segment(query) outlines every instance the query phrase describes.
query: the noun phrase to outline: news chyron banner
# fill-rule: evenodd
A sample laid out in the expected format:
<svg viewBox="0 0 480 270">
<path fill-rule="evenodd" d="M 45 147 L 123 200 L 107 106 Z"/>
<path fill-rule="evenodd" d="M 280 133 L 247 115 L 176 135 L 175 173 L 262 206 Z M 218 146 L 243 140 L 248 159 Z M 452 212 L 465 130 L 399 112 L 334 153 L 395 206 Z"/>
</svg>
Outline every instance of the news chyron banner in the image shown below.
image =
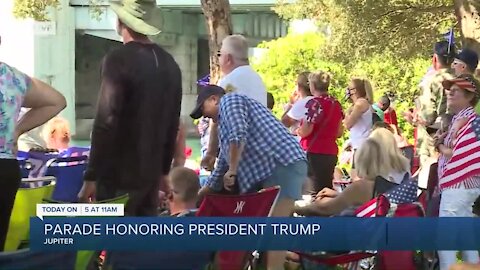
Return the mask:
<svg viewBox="0 0 480 270">
<path fill-rule="evenodd" d="M 153 250 L 176 251 L 257 250 L 331 251 L 360 250 L 478 250 L 480 246 L 480 218 L 361 218 L 351 217 L 305 218 L 298 217 L 284 218 L 233 218 L 181 217 L 125 217 L 123 205 L 85 204 L 44 204 L 37 207 L 37 216 L 31 219 L 30 247 L 34 250 L 50 251 L 84 250 L 127 250 L 144 251 Z"/>
</svg>

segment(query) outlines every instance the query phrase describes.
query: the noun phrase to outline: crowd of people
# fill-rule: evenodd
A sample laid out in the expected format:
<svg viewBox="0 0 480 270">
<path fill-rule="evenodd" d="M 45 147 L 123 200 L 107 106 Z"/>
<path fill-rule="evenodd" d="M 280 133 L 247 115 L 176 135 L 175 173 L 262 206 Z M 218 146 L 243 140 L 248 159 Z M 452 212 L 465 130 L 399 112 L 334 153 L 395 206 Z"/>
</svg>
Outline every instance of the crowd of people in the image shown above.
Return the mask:
<svg viewBox="0 0 480 270">
<path fill-rule="evenodd" d="M 199 127 L 202 147 L 202 167 L 211 173 L 204 185 L 200 184 L 197 172 L 185 168 L 185 126 L 180 120 L 182 85 L 181 70 L 172 55 L 148 38 L 161 32 L 149 15 L 156 10 L 155 2 L 145 1 L 132 6 L 115 3 L 112 7 L 118 16 L 117 30 L 125 45 L 108 52 L 102 64 L 99 103 L 91 138 L 91 149 L 83 186 L 79 193 L 80 202 L 110 199 L 129 193 L 126 214 L 137 216 L 157 216 L 159 208 L 163 209 L 162 216 L 193 216 L 198 202 L 209 193 L 243 194 L 274 186 L 282 187 L 272 216 L 287 217 L 295 213 L 305 216 L 326 216 L 349 215 L 353 210 L 411 176 L 411 160 L 400 150 L 409 145 L 399 128 L 397 114 L 389 96 L 385 95 L 375 102 L 372 83 L 366 78 L 352 78 L 346 86 L 345 100 L 340 101 L 330 93 L 331 75 L 325 71 L 308 71 L 299 74 L 289 103 L 284 106 L 284 113 L 279 120 L 271 113 L 275 102 L 261 78 L 249 64 L 248 42 L 242 35 L 231 35 L 225 38 L 218 54 L 222 77 L 218 85 L 207 84 L 200 87 L 196 104 L 190 115 L 194 119 L 200 119 Z M 415 108 L 402 114 L 416 129 L 415 147 L 422 169 L 438 162 L 439 184 L 435 192 L 441 196 L 439 217 L 473 217 L 472 206 L 480 194 L 480 170 L 478 154 L 480 119 L 475 111 L 480 95 L 480 85 L 473 75 L 478 65 L 478 56 L 467 48 L 457 54 L 452 43 L 442 41 L 435 44 L 431 70 L 420 84 L 420 93 Z M 22 181 L 16 156 L 17 141 L 24 142 L 31 136 L 40 136 L 44 143 L 41 147 L 63 151 L 68 148 L 71 139 L 67 121 L 56 116 L 66 105 L 65 98 L 50 86 L 0 61 L 0 176 L 3 194 L 0 198 L 0 251 L 3 246 L 16 193 Z M 338 167 L 340 150 L 351 153 L 350 184 L 342 191 L 335 189 L 333 179 L 346 173 Z M 281 269 L 285 260 L 285 251 L 269 251 L 267 255 L 267 269 Z M 439 251 L 441 270 L 448 269 L 456 262 L 455 251 Z M 479 264 L 478 251 L 463 251 L 463 261 Z M 312 203 L 301 207 L 295 206 L 295 201 L 302 199 L 302 195 L 312 195 Z M 342 147 L 336 143 L 348 130 L 348 140 Z M 22 149 L 33 149 L 31 145 L 17 145 Z M 36 128 L 48 122 L 41 132 Z"/>
</svg>

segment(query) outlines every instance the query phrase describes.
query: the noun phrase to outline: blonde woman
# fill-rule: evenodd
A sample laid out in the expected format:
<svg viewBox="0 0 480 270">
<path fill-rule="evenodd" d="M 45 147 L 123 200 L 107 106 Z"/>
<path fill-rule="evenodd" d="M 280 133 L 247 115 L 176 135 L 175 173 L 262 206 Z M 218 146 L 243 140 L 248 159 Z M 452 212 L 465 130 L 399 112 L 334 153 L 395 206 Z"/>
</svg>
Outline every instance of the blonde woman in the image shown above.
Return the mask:
<svg viewBox="0 0 480 270">
<path fill-rule="evenodd" d="M 344 191 L 340 193 L 332 189 L 326 188 L 318 193 L 312 204 L 302 207 L 298 207 L 294 210 L 297 214 L 307 216 L 327 216 L 338 215 L 346 210 L 359 207 L 378 195 L 375 186 L 375 179 L 380 175 L 388 174 L 388 169 L 383 164 L 383 158 L 382 149 L 379 143 L 369 137 L 358 150 L 355 156 L 355 162 L 357 165 L 357 172 L 359 179 L 348 186 Z"/>
<path fill-rule="evenodd" d="M 341 105 L 334 96 L 329 94 L 329 89 L 331 78 L 329 74 L 321 71 L 310 74 L 308 79 L 310 90 L 314 98 L 307 101 L 305 105 L 306 109 L 305 113 L 306 118 L 301 121 L 301 126 L 297 129 L 297 133 L 301 138 L 300 143 L 303 149 L 307 152 L 307 156 L 309 167 L 309 172 L 308 193 L 314 195 L 325 188 L 333 188 L 332 182 L 333 178 L 334 170 L 338 160 L 338 151 L 337 138 L 341 136 L 343 132 L 342 120 L 344 115 Z"/>
<path fill-rule="evenodd" d="M 382 146 L 382 166 L 384 166 L 386 171 L 389 173 L 385 175 L 379 175 L 387 180 L 394 183 L 399 184 L 401 183 L 405 176 L 405 174 L 410 174 L 410 161 L 403 155 L 401 151 L 398 147 L 393 133 L 389 130 L 385 128 L 379 128 L 372 131 L 370 138 L 376 141 L 380 145 Z"/>
<path fill-rule="evenodd" d="M 350 81 L 346 94 L 353 104 L 353 105 L 347 112 L 344 121 L 345 128 L 350 131 L 350 140 L 354 154 L 355 156 L 355 152 L 369 136 L 373 123 L 373 111 L 372 107 L 373 93 L 372 86 L 368 80 L 355 78 Z M 352 163 L 352 169 L 356 168 L 355 162 Z M 352 170 L 352 175 L 355 179 L 355 170 Z"/>
</svg>

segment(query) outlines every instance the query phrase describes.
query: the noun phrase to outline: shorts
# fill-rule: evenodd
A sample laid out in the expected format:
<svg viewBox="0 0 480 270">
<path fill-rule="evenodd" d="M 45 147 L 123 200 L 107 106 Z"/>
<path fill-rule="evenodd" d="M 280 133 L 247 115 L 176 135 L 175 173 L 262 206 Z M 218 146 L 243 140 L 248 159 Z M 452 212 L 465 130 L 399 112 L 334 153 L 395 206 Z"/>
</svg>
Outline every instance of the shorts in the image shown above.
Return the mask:
<svg viewBox="0 0 480 270">
<path fill-rule="evenodd" d="M 274 169 L 272 173 L 263 183 L 263 188 L 266 188 L 276 186 L 280 186 L 281 188 L 279 196 L 279 199 L 285 199 L 300 200 L 302 197 L 302 193 L 303 185 L 307 178 L 308 166 L 306 160 L 301 160 L 293 163 L 289 165 L 285 166 L 278 164 Z"/>
</svg>

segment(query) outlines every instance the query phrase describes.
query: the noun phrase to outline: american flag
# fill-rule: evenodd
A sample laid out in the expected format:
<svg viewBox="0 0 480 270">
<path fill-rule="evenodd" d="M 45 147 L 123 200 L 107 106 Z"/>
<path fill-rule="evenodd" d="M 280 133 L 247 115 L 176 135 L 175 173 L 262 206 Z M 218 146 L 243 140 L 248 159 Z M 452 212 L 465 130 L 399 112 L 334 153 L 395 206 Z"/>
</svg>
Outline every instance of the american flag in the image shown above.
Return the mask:
<svg viewBox="0 0 480 270">
<path fill-rule="evenodd" d="M 457 186 L 463 183 L 467 187 L 471 187 L 480 186 L 480 177 L 474 177 L 480 175 L 480 119 L 478 115 L 474 114 L 469 117 L 468 123 L 459 131 L 456 143 L 453 148 L 453 154 L 452 156 L 445 166 L 443 173 L 440 179 L 440 189 Z"/>
<path fill-rule="evenodd" d="M 387 192 L 382 194 L 387 198 L 391 204 L 408 204 L 417 201 L 418 182 L 414 179 L 408 179 L 401 184 L 393 188 Z M 377 206 L 377 198 L 374 198 L 360 207 L 354 212 L 357 217 L 375 217 Z"/>
</svg>

